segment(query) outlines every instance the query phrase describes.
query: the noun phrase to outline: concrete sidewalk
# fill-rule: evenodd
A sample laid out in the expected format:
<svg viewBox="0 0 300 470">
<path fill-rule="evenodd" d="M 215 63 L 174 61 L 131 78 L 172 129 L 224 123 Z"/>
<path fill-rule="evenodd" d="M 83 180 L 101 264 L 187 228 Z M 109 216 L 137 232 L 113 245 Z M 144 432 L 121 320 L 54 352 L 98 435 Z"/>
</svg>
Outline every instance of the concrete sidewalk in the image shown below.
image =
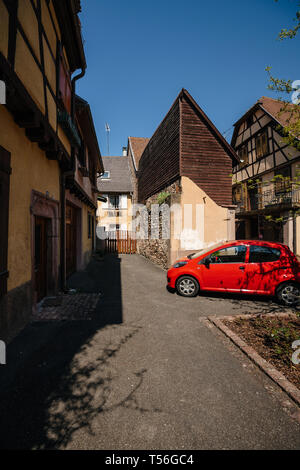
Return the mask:
<svg viewBox="0 0 300 470">
<path fill-rule="evenodd" d="M 218 297 L 214 296 L 186 299 L 166 292 L 166 273 L 138 255 L 129 255 L 118 258 L 111 256 L 91 263 L 85 272 L 76 274 L 70 281 L 70 285 L 83 291 L 102 294 L 91 321 L 33 322 L 9 345 L 6 366 L 1 368 L 0 409 L 0 448 L 113 449 L 300 449 L 300 426 L 290 415 L 297 410 L 283 393 L 239 351 L 214 328 L 208 326 L 205 317 L 212 314 L 218 315 L 277 310 L 278 306 L 269 301 Z"/>
</svg>

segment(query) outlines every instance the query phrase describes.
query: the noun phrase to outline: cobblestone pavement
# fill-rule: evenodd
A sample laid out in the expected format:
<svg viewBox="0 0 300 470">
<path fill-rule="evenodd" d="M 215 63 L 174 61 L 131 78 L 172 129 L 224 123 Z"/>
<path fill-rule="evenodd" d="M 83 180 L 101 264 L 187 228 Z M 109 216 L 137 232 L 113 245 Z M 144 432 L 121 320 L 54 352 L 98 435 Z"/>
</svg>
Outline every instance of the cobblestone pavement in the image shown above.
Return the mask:
<svg viewBox="0 0 300 470">
<path fill-rule="evenodd" d="M 49 321 L 66 321 L 91 320 L 101 295 L 100 293 L 78 293 L 74 294 L 63 294 L 58 297 L 50 298 L 46 298 L 39 307 L 38 311 L 32 318 L 32 322 Z"/>
</svg>

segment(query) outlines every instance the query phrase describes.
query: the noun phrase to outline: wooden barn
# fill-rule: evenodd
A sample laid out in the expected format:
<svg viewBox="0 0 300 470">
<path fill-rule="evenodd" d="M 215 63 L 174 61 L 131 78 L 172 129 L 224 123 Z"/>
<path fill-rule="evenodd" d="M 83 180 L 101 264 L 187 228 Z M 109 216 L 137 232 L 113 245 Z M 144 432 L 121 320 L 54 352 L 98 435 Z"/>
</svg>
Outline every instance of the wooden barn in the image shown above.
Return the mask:
<svg viewBox="0 0 300 470">
<path fill-rule="evenodd" d="M 169 202 L 180 205 L 182 214 L 182 228 L 179 236 L 175 237 L 174 227 L 171 226 L 171 239 L 168 246 L 161 248 L 164 252 L 166 265 L 188 251 L 194 251 L 227 239 L 234 239 L 235 233 L 234 229 L 235 223 L 234 208 L 232 204 L 232 166 L 239 160 L 235 152 L 186 89 L 182 89 L 163 120 L 154 133 L 147 144 L 139 160 L 138 173 L 138 199 L 140 203 L 154 203 L 162 198 L 162 194 L 169 198 Z M 147 252 L 147 256 L 151 258 L 151 249 L 149 255 L 149 247 L 151 240 L 140 244 L 141 253 Z M 153 252 L 160 249 L 155 241 L 153 245 Z"/>
</svg>

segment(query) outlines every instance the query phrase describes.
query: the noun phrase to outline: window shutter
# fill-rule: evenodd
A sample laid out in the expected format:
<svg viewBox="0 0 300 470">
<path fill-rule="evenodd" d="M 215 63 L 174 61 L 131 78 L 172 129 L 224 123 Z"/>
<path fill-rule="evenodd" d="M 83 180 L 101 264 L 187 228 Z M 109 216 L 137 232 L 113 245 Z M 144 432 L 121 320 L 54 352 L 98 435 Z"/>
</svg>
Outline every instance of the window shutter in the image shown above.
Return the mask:
<svg viewBox="0 0 300 470">
<path fill-rule="evenodd" d="M 9 195 L 10 175 L 11 171 L 10 164 L 10 153 L 0 146 L 0 296 L 7 294 L 7 283 L 8 273 L 7 269 L 8 253 L 8 231 L 9 209 Z"/>
</svg>

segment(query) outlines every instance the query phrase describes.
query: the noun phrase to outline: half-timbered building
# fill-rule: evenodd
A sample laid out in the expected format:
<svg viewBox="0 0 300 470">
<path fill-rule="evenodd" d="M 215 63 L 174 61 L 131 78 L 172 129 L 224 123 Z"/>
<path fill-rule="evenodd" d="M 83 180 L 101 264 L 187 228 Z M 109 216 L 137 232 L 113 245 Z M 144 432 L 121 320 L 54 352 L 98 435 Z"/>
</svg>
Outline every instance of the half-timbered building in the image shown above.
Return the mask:
<svg viewBox="0 0 300 470">
<path fill-rule="evenodd" d="M 163 242 L 160 248 L 156 240 L 147 240 L 139 244 L 140 251 L 148 257 L 149 247 L 153 243 L 153 252 L 162 249 L 160 260 L 164 259 L 163 265 L 165 266 L 183 254 L 203 248 L 217 242 L 234 238 L 234 209 L 232 205 L 232 191 L 231 180 L 232 164 L 237 161 L 236 153 L 192 97 L 187 90 L 182 89 L 167 114 L 146 145 L 139 159 L 138 174 L 138 199 L 140 203 L 150 204 L 161 200 L 161 196 L 168 196 L 170 205 L 176 204 L 181 207 L 182 220 L 180 238 L 176 237 L 171 216 L 171 231 L 169 244 Z"/>
<path fill-rule="evenodd" d="M 95 172 L 103 170 L 88 105 L 75 100 L 75 82 L 85 74 L 86 63 L 78 14 L 80 10 L 80 0 L 0 0 L 0 82 L 5 91 L 5 104 L 0 104 L 0 338 L 9 338 L 28 321 L 38 302 L 64 288 L 67 274 L 81 267 L 91 251 L 93 241 L 89 232 L 95 213 L 97 198 Z"/>
<path fill-rule="evenodd" d="M 287 144 L 283 137 L 283 130 L 290 115 L 282 101 L 262 96 L 235 124 L 231 144 L 238 154 L 241 161 L 233 166 L 233 200 L 237 207 L 236 212 L 236 236 L 240 239 L 261 239 L 281 242 L 289 246 L 296 254 L 300 255 L 300 219 L 297 215 L 300 203 L 300 186 L 298 182 L 300 171 L 300 151 L 293 146 Z"/>
</svg>

